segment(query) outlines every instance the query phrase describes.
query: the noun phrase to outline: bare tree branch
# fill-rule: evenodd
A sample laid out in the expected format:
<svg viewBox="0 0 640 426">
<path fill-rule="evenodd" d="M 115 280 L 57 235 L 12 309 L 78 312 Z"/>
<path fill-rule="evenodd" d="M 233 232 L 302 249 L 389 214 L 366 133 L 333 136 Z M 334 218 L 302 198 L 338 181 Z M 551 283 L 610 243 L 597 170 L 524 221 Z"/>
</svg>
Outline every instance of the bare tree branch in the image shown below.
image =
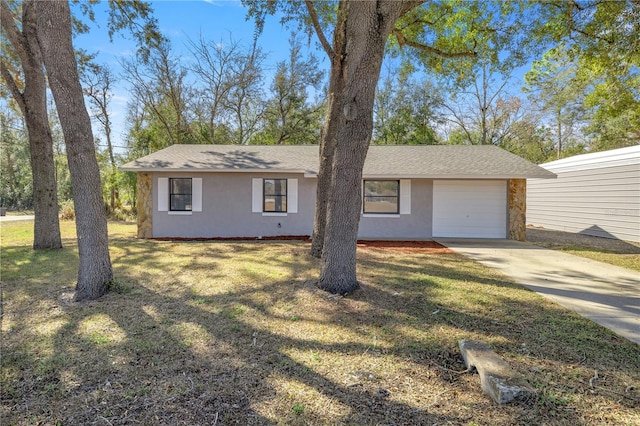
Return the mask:
<svg viewBox="0 0 640 426">
<path fill-rule="evenodd" d="M 407 0 L 405 1 L 404 1 L 402 6 L 400 16 L 404 15 L 405 14 L 411 10 L 425 3 L 425 0 Z"/>
<path fill-rule="evenodd" d="M 24 117 L 26 114 L 26 107 L 23 94 L 20 90 L 18 86 L 6 65 L 4 60 L 0 60 L 0 72 L 14 98 L 18 104 Z"/>
<path fill-rule="evenodd" d="M 586 8 L 585 6 L 581 6 L 577 1 L 571 1 L 566 4 L 567 22 L 568 29 L 569 33 L 574 32 L 583 36 L 587 38 L 605 42 L 611 45 L 614 44 L 614 40 L 609 37 L 607 37 L 593 33 L 590 33 L 578 27 L 575 19 L 574 18 L 574 9 L 580 12 L 584 11 Z M 589 6 L 594 8 L 598 7 L 599 3 L 600 2 L 596 2 Z M 631 0 L 636 2 L 640 1 L 640 0 Z"/>
<path fill-rule="evenodd" d="M 335 54 L 322 29 L 315 9 L 311 1 L 312 0 L 305 0 L 305 4 L 309 12 L 310 17 L 312 21 L 313 26 L 320 41 L 329 58 L 333 60 Z"/>
<path fill-rule="evenodd" d="M 401 31 L 395 28 L 392 33 L 396 38 L 400 47 L 407 46 L 443 57 L 448 58 L 473 57 L 477 57 L 477 52 L 472 51 L 464 52 L 448 52 L 420 43 L 407 39 Z"/>
<path fill-rule="evenodd" d="M 0 20 L 2 27 L 5 31 L 11 44 L 23 61 L 28 50 L 27 46 L 27 42 L 24 36 L 17 26 L 14 19 L 14 15 L 5 0 L 0 0 Z"/>
</svg>

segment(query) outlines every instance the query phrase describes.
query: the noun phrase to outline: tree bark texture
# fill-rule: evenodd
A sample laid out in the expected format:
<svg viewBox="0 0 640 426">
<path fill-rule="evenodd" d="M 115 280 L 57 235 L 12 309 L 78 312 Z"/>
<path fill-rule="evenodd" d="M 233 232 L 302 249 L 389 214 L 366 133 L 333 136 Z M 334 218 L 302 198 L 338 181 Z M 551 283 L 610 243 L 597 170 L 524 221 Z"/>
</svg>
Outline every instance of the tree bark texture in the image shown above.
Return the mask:
<svg viewBox="0 0 640 426">
<path fill-rule="evenodd" d="M 331 173 L 336 142 L 336 129 L 340 113 L 338 108 L 332 108 L 334 100 L 331 94 L 342 90 L 339 86 L 341 82 L 339 78 L 332 77 L 330 81 L 330 92 L 328 104 L 328 111 L 322 135 L 322 141 L 319 151 L 319 157 L 320 161 L 319 170 L 317 181 L 316 202 L 314 217 L 314 225 L 312 237 L 311 251 L 311 255 L 317 258 L 321 258 L 324 244 L 324 240 L 327 216 L 327 207 L 330 190 L 331 180 Z"/>
<path fill-rule="evenodd" d="M 345 81 L 343 77 L 344 51 L 346 44 L 346 22 L 348 15 L 348 3 L 340 3 L 338 18 L 334 32 L 333 47 L 327 49 L 331 60 L 331 69 L 327 110 L 324 126 L 322 130 L 319 152 L 320 163 L 317 184 L 316 203 L 314 217 L 314 226 L 312 236 L 311 255 L 317 258 L 322 257 L 327 219 L 327 210 L 331 188 L 333 160 L 337 142 L 339 125 L 342 125 L 342 115 L 341 104 Z M 308 5 L 310 12 L 314 6 Z"/>
<path fill-rule="evenodd" d="M 71 36 L 71 17 L 68 1 L 37 1 L 33 4 L 36 9 L 38 28 L 38 38 L 42 52 L 50 87 L 53 94 L 65 140 L 73 194 L 80 261 L 75 300 L 95 299 L 107 292 L 109 283 L 113 278 L 108 248 L 107 219 L 102 199 L 99 170 L 96 157 L 90 119 L 84 103 Z"/>
<path fill-rule="evenodd" d="M 24 76 L 24 90 L 21 92 L 7 69 L 3 67 L 3 76 L 23 115 L 28 134 L 31 170 L 33 183 L 34 229 L 33 249 L 55 249 L 62 248 L 58 213 L 57 192 L 52 136 L 48 120 L 46 96 L 46 83 L 41 55 L 36 32 L 36 14 L 28 1 L 23 5 L 22 31 L 19 30 L 7 5 L 2 1 L 2 25 L 20 60 Z"/>
<path fill-rule="evenodd" d="M 326 220 L 323 243 L 319 287 L 332 293 L 343 294 L 353 292 L 359 285 L 356 276 L 356 251 L 358 227 L 361 213 L 362 172 L 373 130 L 373 110 L 375 91 L 384 54 L 385 45 L 397 19 L 406 11 L 407 3 L 395 1 L 361 2 L 340 2 L 336 28 L 334 32 L 333 53 L 330 86 L 330 101 L 328 119 L 321 143 L 325 151 L 323 155 L 332 156 L 328 196 L 326 200 Z M 322 172 L 318 182 L 319 189 L 328 182 L 321 182 Z"/>
</svg>

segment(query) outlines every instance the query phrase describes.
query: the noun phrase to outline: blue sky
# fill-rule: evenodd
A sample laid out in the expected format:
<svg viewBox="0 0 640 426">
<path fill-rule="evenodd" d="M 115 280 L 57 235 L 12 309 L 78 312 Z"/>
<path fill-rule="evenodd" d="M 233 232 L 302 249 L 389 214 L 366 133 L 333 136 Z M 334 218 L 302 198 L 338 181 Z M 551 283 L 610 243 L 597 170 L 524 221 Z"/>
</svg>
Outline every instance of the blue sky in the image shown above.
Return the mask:
<svg viewBox="0 0 640 426">
<path fill-rule="evenodd" d="M 246 9 L 237 0 L 152 0 L 151 3 L 161 31 L 166 36 L 171 39 L 173 46 L 176 50 L 186 52 L 185 45 L 189 38 L 197 39 L 201 33 L 205 39 L 216 40 L 227 38 L 229 33 L 233 34 L 234 39 L 250 43 L 254 33 L 253 21 L 246 21 Z M 131 55 L 134 48 L 133 42 L 124 38 L 125 33 L 114 35 L 113 42 L 109 42 L 105 23 L 107 6 L 103 3 L 96 6 L 96 23 L 91 25 L 91 31 L 87 34 L 81 34 L 73 41 L 77 46 L 93 51 L 100 51 L 99 60 L 117 65 L 117 57 Z M 267 22 L 264 33 L 260 36 L 260 43 L 267 52 L 271 53 L 270 62 L 280 60 L 286 56 L 290 31 L 284 27 L 274 18 Z"/>
<path fill-rule="evenodd" d="M 254 22 L 246 20 L 246 10 L 238 0 L 165 0 L 151 2 L 161 32 L 171 40 L 174 51 L 185 55 L 184 61 L 188 61 L 189 52 L 186 46 L 189 40 L 198 40 L 201 34 L 205 40 L 219 41 L 229 39 L 229 35 L 244 44 L 251 44 L 254 34 Z M 136 43 L 126 38 L 127 34 L 116 34 L 110 43 L 105 22 L 107 17 L 107 5 L 103 3 L 95 7 L 96 23 L 90 23 L 91 32 L 77 36 L 74 40 L 74 46 L 92 52 L 98 52 L 96 63 L 109 65 L 115 72 L 120 73 L 119 60 L 133 55 Z M 291 30 L 281 25 L 277 18 L 272 18 L 266 22 L 264 30 L 259 39 L 259 44 L 267 55 L 265 66 L 265 83 L 269 82 L 276 63 L 287 58 L 289 50 L 289 41 Z M 114 123 L 114 145 L 124 146 L 123 135 L 125 131 L 126 108 L 128 99 L 126 82 L 120 81 L 115 87 L 111 107 L 112 119 Z M 317 50 L 313 40 L 311 48 L 324 66 L 328 66 L 324 53 Z M 99 131 L 94 131 L 95 136 L 104 139 Z"/>
</svg>

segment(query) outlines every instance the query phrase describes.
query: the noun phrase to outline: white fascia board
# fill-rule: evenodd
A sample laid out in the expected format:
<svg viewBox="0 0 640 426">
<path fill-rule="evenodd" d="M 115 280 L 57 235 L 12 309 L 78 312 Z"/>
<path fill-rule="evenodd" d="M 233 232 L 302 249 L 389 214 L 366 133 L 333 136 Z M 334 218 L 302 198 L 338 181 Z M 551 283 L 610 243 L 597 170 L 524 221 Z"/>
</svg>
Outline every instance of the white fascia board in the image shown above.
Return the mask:
<svg viewBox="0 0 640 426">
<path fill-rule="evenodd" d="M 306 177 L 316 177 L 316 174 L 311 174 L 312 172 L 301 170 L 273 169 L 204 169 L 182 168 L 128 168 L 117 167 L 119 171 L 136 172 L 159 173 L 256 173 L 261 174 L 265 173 L 274 174 L 302 174 Z"/>
<path fill-rule="evenodd" d="M 119 167 L 118 170 L 123 171 L 157 173 L 189 173 L 193 174 L 200 173 L 244 173 L 267 174 L 301 174 L 306 178 L 318 178 L 316 173 L 303 170 L 267 169 L 198 169 L 172 168 L 168 169 L 146 168 L 123 168 Z M 449 174 L 443 175 L 424 175 L 416 174 L 412 175 L 404 174 L 400 175 L 392 174 L 385 175 L 381 174 L 371 174 L 369 175 L 363 175 L 363 179 L 387 179 L 391 180 L 408 179 L 506 179 L 528 179 L 532 178 L 541 179 L 556 179 L 556 175 L 539 174 L 527 175 L 464 175 L 466 174 L 454 175 Z"/>
<path fill-rule="evenodd" d="M 640 145 L 622 148 L 611 150 L 592 153 L 582 154 L 541 164 L 539 166 L 552 171 L 565 171 L 585 169 L 591 169 L 601 167 L 611 167 L 613 162 L 624 164 L 640 164 Z"/>
<path fill-rule="evenodd" d="M 523 175 L 364 175 L 363 179 L 367 180 L 378 179 L 396 180 L 405 179 L 449 179 L 462 180 L 495 180 L 518 179 L 528 179 L 532 178 L 553 179 L 558 177 L 555 175 L 531 175 L 527 176 Z"/>
</svg>

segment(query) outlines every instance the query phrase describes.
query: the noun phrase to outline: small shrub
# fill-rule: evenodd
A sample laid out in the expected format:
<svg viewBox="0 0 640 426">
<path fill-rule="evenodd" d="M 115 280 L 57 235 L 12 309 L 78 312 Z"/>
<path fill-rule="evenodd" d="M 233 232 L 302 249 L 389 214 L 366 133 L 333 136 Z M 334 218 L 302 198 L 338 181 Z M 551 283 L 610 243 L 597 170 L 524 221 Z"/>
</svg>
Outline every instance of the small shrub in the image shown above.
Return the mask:
<svg viewBox="0 0 640 426">
<path fill-rule="evenodd" d="M 59 208 L 60 215 L 60 219 L 63 220 L 74 220 L 75 218 L 75 214 L 74 205 L 72 200 L 64 200 L 60 205 L 60 210 Z"/>
<path fill-rule="evenodd" d="M 126 222 L 130 222 L 135 221 L 136 217 L 134 212 L 130 209 L 121 206 L 114 209 L 108 212 L 109 218 L 113 220 Z"/>
<path fill-rule="evenodd" d="M 292 407 L 292 410 L 294 414 L 299 415 L 303 413 L 304 411 L 304 405 L 300 403 L 298 403 Z"/>
</svg>

